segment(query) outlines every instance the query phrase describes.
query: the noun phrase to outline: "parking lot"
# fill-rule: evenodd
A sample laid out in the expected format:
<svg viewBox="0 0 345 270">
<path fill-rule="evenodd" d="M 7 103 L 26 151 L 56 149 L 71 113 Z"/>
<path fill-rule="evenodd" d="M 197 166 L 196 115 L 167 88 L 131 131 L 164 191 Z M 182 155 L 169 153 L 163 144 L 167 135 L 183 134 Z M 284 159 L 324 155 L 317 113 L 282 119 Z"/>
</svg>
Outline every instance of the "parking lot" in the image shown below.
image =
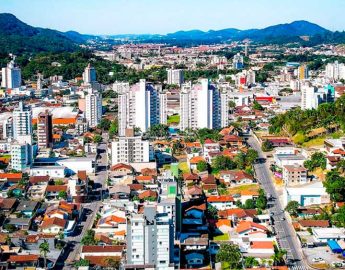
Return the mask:
<svg viewBox="0 0 345 270">
<path fill-rule="evenodd" d="M 306 258 L 311 265 L 316 264 L 326 264 L 330 266 L 333 262 L 342 262 L 344 259 L 341 254 L 336 254 L 332 253 L 332 252 L 328 246 L 323 246 L 319 247 L 311 247 L 313 248 L 304 247 L 303 249 L 304 255 L 305 253 Z M 312 261 L 317 258 L 321 258 L 325 261 L 317 262 Z"/>
</svg>

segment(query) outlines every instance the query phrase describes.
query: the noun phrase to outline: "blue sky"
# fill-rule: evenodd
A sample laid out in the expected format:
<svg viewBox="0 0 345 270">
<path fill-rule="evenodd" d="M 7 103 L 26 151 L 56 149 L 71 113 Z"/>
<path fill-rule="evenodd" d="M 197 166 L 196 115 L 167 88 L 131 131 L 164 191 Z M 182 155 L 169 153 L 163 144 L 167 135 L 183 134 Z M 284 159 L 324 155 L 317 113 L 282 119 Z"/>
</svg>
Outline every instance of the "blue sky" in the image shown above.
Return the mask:
<svg viewBox="0 0 345 270">
<path fill-rule="evenodd" d="M 167 33 L 182 30 L 199 29 L 204 30 L 230 28 L 246 29 L 251 28 L 262 28 L 270 25 L 298 20 L 307 20 L 318 24 L 330 30 L 345 30 L 344 12 L 345 8 L 345 0 L 1 0 L 0 11 L 12 13 L 25 22 L 31 25 L 55 29 L 63 31 L 74 30 L 84 33 L 95 34 L 151 33 Z"/>
</svg>

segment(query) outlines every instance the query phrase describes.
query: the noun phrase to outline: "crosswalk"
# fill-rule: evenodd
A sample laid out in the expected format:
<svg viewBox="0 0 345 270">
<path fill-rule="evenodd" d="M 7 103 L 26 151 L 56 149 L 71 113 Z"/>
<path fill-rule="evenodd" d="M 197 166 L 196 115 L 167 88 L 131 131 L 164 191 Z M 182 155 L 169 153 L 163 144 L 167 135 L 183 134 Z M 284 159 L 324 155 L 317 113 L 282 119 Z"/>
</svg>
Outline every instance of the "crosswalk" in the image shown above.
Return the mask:
<svg viewBox="0 0 345 270">
<path fill-rule="evenodd" d="M 291 270 L 308 270 L 310 269 L 304 266 L 296 265 L 298 266 L 292 266 L 287 269 Z"/>
</svg>

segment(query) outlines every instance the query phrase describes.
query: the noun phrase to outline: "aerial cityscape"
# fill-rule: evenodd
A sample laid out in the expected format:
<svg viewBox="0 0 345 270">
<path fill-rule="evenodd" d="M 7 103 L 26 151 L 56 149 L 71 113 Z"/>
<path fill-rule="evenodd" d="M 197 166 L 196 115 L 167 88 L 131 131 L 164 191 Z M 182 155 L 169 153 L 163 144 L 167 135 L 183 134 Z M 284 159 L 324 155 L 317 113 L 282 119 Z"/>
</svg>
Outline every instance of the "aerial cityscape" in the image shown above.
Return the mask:
<svg viewBox="0 0 345 270">
<path fill-rule="evenodd" d="M 29 270 L 39 269 L 96 270 L 100 269 L 147 270 L 200 269 L 297 270 L 345 269 L 345 23 L 342 19 L 345 4 L 343 0 L 316 1 L 232 0 L 197 1 L 121 0 L 44 0 L 3 0 L 0 9 L 0 270 L 12 269 Z"/>
</svg>

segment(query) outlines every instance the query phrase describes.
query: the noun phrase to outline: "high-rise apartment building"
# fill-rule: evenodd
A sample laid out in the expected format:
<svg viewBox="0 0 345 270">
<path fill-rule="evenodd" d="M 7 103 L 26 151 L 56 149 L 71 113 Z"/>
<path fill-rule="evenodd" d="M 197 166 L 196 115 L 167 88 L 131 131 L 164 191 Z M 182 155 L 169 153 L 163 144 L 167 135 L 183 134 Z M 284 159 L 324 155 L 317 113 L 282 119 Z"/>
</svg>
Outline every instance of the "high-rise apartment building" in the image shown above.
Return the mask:
<svg viewBox="0 0 345 270">
<path fill-rule="evenodd" d="M 146 80 L 140 80 L 140 82 L 130 87 L 121 87 L 121 91 L 119 91 L 118 102 L 118 110 L 119 136 L 124 136 L 125 130 L 127 128 L 139 127 L 142 132 L 146 132 L 150 126 L 161 123 L 166 123 L 167 119 L 167 98 L 165 93 L 163 93 L 161 85 L 153 85 L 146 82 Z"/>
<path fill-rule="evenodd" d="M 188 128 L 194 129 L 201 128 L 207 128 L 211 129 L 226 126 L 226 121 L 221 121 L 222 117 L 227 117 L 226 100 L 222 101 L 225 109 L 221 110 L 221 98 L 226 99 L 226 94 L 221 94 L 215 85 L 210 85 L 208 79 L 201 79 L 199 83 L 194 85 L 190 84 L 183 84 L 180 96 L 180 129 L 184 130 Z"/>
<path fill-rule="evenodd" d="M 167 82 L 168 84 L 172 84 L 181 85 L 183 82 L 184 84 L 184 73 L 182 69 L 167 69 Z"/>
<path fill-rule="evenodd" d="M 236 69 L 242 69 L 244 66 L 244 60 L 243 56 L 239 53 L 238 52 L 235 56 L 234 54 L 233 61 L 233 68 Z"/>
<path fill-rule="evenodd" d="M 309 73 L 307 65 L 303 64 L 299 66 L 297 70 L 297 76 L 299 80 L 304 80 L 308 79 L 309 75 Z"/>
<path fill-rule="evenodd" d="M 154 205 L 144 205 L 144 214 L 132 214 L 128 221 L 127 230 L 127 259 L 126 263 L 128 266 L 132 265 L 136 265 L 137 268 L 148 267 L 155 269 L 163 269 L 170 270 L 174 269 L 173 260 L 173 244 L 174 242 L 172 221 L 166 213 L 157 213 L 156 206 Z"/>
<path fill-rule="evenodd" d="M 9 139 L 13 138 L 13 119 L 14 118 L 10 117 L 3 122 L 3 127 L 2 132 L 3 130 L 3 134 L 2 138 L 5 139 Z"/>
<path fill-rule="evenodd" d="M 86 84 L 93 83 L 91 82 L 96 82 L 96 71 L 94 67 L 92 67 L 90 63 L 89 63 L 87 67 L 85 69 L 82 76 L 83 76 L 83 82 Z"/>
<path fill-rule="evenodd" d="M 32 161 L 32 147 L 30 144 L 24 143 L 15 142 L 11 144 L 11 165 L 12 169 L 19 171 L 22 171 L 27 169 L 30 168 Z"/>
<path fill-rule="evenodd" d="M 24 105 L 23 102 L 20 102 L 18 108 L 14 109 L 13 114 L 13 135 L 14 139 L 19 140 L 20 137 L 27 136 L 31 136 L 32 134 L 32 112 L 30 107 Z"/>
<path fill-rule="evenodd" d="M 140 136 L 136 136 L 132 135 L 133 136 L 127 136 L 119 137 L 114 141 L 112 143 L 111 147 L 112 165 L 120 163 L 136 163 L 149 162 L 152 157 L 152 151 L 150 148 L 149 141 L 143 140 Z"/>
<path fill-rule="evenodd" d="M 44 112 L 39 113 L 37 120 L 37 140 L 38 148 L 51 148 L 53 145 L 53 138 L 52 131 L 53 127 L 52 122 L 52 114 L 47 110 Z"/>
<path fill-rule="evenodd" d="M 9 62 L 7 66 L 8 67 L 2 68 L 2 80 L 1 87 L 9 89 L 17 88 L 21 86 L 21 70 L 20 68 L 16 66 L 14 61 Z"/>
<path fill-rule="evenodd" d="M 92 89 L 88 89 L 88 93 L 85 97 L 85 117 L 90 127 L 95 127 L 100 123 L 102 116 L 102 97 L 100 93 Z"/>
<path fill-rule="evenodd" d="M 333 62 L 335 63 L 329 63 L 326 65 L 325 72 L 325 77 L 333 81 L 337 81 L 341 79 L 345 79 L 345 64 L 341 63 L 341 64 L 337 61 Z"/>
</svg>

